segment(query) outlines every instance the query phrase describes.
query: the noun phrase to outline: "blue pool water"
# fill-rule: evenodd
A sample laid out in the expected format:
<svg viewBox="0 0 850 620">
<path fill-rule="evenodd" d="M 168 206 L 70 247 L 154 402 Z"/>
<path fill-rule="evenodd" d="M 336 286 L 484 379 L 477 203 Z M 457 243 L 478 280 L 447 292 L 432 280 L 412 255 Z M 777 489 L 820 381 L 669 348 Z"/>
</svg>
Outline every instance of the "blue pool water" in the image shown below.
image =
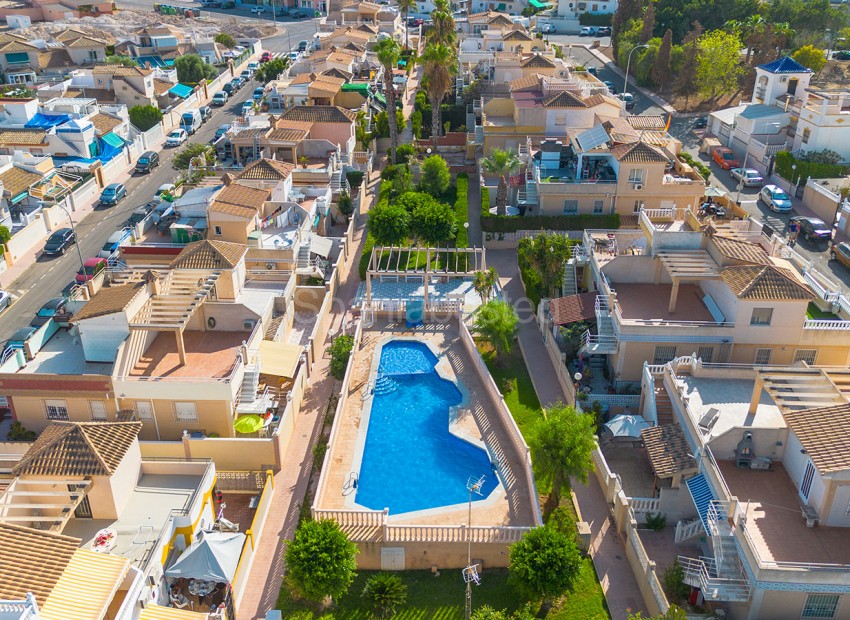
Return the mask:
<svg viewBox="0 0 850 620">
<path fill-rule="evenodd" d="M 481 496 L 475 496 L 476 501 L 486 498 L 497 484 L 487 453 L 482 449 L 450 434 L 448 430 L 449 407 L 460 404 L 463 396 L 454 384 L 439 377 L 434 368 L 437 358 L 424 343 L 396 340 L 385 344 L 382 350 L 360 471 L 356 502 L 363 507 L 378 510 L 388 507 L 391 515 L 468 502 L 467 478 L 486 476 Z"/>
</svg>

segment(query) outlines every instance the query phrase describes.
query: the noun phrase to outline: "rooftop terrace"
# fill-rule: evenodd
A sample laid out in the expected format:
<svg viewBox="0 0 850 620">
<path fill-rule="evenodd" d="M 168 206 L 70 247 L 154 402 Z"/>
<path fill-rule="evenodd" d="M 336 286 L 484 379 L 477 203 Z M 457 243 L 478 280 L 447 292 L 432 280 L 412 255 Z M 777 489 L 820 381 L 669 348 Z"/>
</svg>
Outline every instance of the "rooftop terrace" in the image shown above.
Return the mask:
<svg viewBox="0 0 850 620">
<path fill-rule="evenodd" d="M 86 361 L 83 348 L 78 338 L 71 335 L 69 330 L 60 328 L 50 339 L 27 365 L 17 370 L 18 374 L 50 374 L 73 375 L 93 374 L 98 375 L 111 375 L 113 368 L 113 363 L 94 363 Z"/>
<path fill-rule="evenodd" d="M 669 312 L 669 302 L 672 291 L 672 284 L 613 283 L 616 290 L 618 305 L 622 319 L 639 323 L 643 321 L 650 323 L 661 321 L 672 322 L 685 321 L 716 322 L 711 313 L 702 300 L 704 294 L 697 284 L 680 284 L 674 313 Z"/>
<path fill-rule="evenodd" d="M 239 348 L 243 341 L 249 341 L 251 334 L 247 332 L 219 331 L 184 331 L 183 336 L 186 355 L 186 364 L 180 363 L 175 334 L 171 332 L 160 332 L 147 349 L 140 357 L 130 373 L 130 377 L 193 378 L 224 378 L 229 376 L 235 365 Z"/>
<path fill-rule="evenodd" d="M 711 430 L 711 436 L 716 437 L 733 428 L 785 428 L 786 424 L 779 408 L 767 392 L 763 390 L 761 394 L 758 407 L 755 415 L 749 415 L 748 411 L 755 383 L 754 379 L 699 378 L 691 376 L 682 376 L 677 379 L 684 384 L 684 393 L 688 398 L 688 408 L 696 425 L 711 409 L 718 413 L 718 417 Z"/>
</svg>

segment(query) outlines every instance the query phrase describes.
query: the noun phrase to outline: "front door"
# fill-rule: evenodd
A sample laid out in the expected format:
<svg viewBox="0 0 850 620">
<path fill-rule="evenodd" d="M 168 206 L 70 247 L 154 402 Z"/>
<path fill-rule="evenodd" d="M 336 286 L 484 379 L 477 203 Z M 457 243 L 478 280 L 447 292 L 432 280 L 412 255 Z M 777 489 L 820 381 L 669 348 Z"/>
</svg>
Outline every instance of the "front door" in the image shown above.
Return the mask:
<svg viewBox="0 0 850 620">
<path fill-rule="evenodd" d="M 787 90 L 787 94 L 793 95 L 795 94 L 799 79 L 795 78 L 790 78 L 792 79 L 789 79 Z"/>
</svg>

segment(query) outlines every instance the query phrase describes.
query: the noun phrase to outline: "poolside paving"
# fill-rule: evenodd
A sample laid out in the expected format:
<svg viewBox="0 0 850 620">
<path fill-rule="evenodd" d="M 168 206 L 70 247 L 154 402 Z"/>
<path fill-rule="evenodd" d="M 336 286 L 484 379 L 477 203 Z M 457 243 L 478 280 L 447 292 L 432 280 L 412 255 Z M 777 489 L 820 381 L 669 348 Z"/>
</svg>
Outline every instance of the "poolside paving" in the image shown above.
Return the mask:
<svg viewBox="0 0 850 620">
<path fill-rule="evenodd" d="M 577 498 L 582 519 L 590 524 L 592 536 L 590 551 L 612 618 L 619 620 L 626 618 L 629 610 L 648 615 L 634 575 L 626 558 L 623 542 L 617 532 L 603 494 L 594 477 L 590 476 L 589 485 L 573 482 L 573 490 Z M 519 339 L 527 367 L 539 399 L 545 405 L 567 400 L 559 384 L 520 280 L 515 250 L 487 251 L 488 266 L 494 267 L 498 271 L 505 296 L 516 307 L 519 318 Z"/>
</svg>

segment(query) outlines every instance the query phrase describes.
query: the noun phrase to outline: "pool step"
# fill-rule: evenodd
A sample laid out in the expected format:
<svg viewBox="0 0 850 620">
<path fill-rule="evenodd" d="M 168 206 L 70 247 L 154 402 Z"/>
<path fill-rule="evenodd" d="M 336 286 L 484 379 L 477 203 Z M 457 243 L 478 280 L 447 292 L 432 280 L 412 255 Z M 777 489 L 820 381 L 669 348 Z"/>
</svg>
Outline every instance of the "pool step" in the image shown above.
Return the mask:
<svg viewBox="0 0 850 620">
<path fill-rule="evenodd" d="M 390 375 L 380 375 L 376 380 L 374 386 L 373 394 L 378 395 L 388 394 L 393 392 L 398 388 L 398 384 Z"/>
</svg>

